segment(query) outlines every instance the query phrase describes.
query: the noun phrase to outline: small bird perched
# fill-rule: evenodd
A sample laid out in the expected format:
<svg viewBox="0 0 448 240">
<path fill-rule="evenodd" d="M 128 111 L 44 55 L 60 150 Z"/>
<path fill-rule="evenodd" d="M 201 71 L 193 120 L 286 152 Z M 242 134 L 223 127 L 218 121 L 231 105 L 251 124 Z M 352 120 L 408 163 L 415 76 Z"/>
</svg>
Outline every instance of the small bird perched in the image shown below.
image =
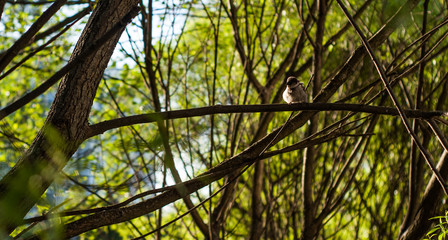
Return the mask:
<svg viewBox="0 0 448 240">
<path fill-rule="evenodd" d="M 297 78 L 291 76 L 290 78 L 289 76 L 286 82 L 286 88 L 284 92 L 283 93 L 283 100 L 289 104 L 295 103 L 308 102 L 308 97 L 303 83 L 299 82 Z"/>
<path fill-rule="evenodd" d="M 306 92 L 306 90 L 303 83 L 299 82 L 297 78 L 291 76 L 287 78 L 285 91 L 283 93 L 283 97 L 284 101 L 288 103 L 288 104 L 308 102 L 308 96 Z M 260 152 L 259 156 L 261 156 L 271 145 L 277 138 L 289 121 L 293 115 L 295 111 L 292 111 L 289 117 L 274 137 L 264 149 Z"/>
</svg>

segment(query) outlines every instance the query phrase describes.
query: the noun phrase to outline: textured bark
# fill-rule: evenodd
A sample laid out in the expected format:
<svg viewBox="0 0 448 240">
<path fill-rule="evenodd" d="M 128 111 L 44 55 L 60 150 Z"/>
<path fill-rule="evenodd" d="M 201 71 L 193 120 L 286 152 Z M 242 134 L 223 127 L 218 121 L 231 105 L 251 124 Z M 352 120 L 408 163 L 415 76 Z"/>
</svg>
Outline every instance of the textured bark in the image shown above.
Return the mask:
<svg viewBox="0 0 448 240">
<path fill-rule="evenodd" d="M 97 89 L 105 69 L 124 28 L 124 23 L 122 29 L 108 40 L 99 50 L 87 58 L 68 73 L 61 82 L 45 123 L 30 147 L 18 162 L 0 182 L 0 229 L 11 231 L 20 223 L 27 212 L 31 209 L 55 178 L 84 139 L 89 128 L 88 118 Z M 77 44 L 71 57 L 72 60 L 103 35 L 138 5 L 138 0 L 111 0 L 109 1 L 99 1 L 95 10 L 89 20 Z"/>
</svg>

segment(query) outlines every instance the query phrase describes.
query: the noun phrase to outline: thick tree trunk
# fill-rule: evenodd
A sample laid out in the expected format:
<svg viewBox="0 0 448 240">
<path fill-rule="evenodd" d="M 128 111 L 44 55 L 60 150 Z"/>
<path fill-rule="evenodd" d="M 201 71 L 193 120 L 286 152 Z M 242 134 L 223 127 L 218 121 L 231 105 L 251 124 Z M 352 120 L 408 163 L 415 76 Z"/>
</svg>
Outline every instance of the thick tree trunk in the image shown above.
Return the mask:
<svg viewBox="0 0 448 240">
<path fill-rule="evenodd" d="M 125 25 L 100 47 L 98 51 L 80 63 L 65 76 L 61 82 L 45 123 L 30 147 L 18 162 L 0 182 L 0 230 L 10 232 L 19 225 L 26 214 L 34 205 L 49 186 L 85 138 L 86 133 L 89 127 L 88 118 L 95 95 L 102 76 Z M 116 24 L 120 22 L 131 10 L 137 7 L 138 0 L 100 0 L 97 5 L 84 30 L 73 52 L 71 59 L 75 58 Z"/>
</svg>

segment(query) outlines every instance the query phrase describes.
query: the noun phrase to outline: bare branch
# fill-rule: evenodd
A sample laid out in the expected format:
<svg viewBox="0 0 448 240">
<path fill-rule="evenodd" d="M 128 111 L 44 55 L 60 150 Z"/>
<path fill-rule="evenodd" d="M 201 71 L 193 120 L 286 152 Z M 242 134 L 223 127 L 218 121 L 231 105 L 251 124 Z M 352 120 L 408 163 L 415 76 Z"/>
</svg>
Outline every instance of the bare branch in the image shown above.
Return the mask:
<svg viewBox="0 0 448 240">
<path fill-rule="evenodd" d="M 89 138 L 103 133 L 109 130 L 125 126 L 136 124 L 155 122 L 159 120 L 175 119 L 191 117 L 195 117 L 215 114 L 238 113 L 274 112 L 291 111 L 343 111 L 360 112 L 395 116 L 399 114 L 396 108 L 377 106 L 372 106 L 360 104 L 323 103 L 298 103 L 296 104 L 272 104 L 250 105 L 220 105 L 198 108 L 181 110 L 177 110 L 155 113 L 144 114 L 125 117 L 106 121 L 91 125 L 90 130 L 86 137 Z M 444 115 L 447 113 L 440 111 L 405 110 L 406 115 L 411 118 L 430 118 Z"/>
</svg>

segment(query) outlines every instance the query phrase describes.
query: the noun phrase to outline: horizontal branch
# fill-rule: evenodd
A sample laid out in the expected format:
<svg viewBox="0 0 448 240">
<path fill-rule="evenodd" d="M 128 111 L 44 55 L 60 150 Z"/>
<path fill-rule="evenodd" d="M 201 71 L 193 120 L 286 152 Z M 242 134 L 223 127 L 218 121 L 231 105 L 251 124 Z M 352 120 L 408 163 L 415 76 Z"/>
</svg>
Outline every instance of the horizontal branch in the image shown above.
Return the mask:
<svg viewBox="0 0 448 240">
<path fill-rule="evenodd" d="M 294 104 L 272 104 L 250 105 L 219 105 L 204 107 L 190 109 L 178 110 L 154 113 L 144 114 L 125 117 L 104 121 L 90 126 L 90 130 L 86 137 L 89 138 L 103 133 L 109 130 L 130 125 L 154 122 L 158 120 L 177 119 L 182 118 L 195 117 L 215 114 L 238 113 L 272 112 L 293 111 L 345 111 L 369 113 L 373 114 L 390 115 L 395 116 L 399 114 L 397 109 L 392 107 L 374 106 L 359 104 L 325 103 L 298 103 Z M 427 119 L 444 115 L 447 112 L 438 111 L 404 110 L 406 116 L 410 118 L 422 118 Z"/>
</svg>

